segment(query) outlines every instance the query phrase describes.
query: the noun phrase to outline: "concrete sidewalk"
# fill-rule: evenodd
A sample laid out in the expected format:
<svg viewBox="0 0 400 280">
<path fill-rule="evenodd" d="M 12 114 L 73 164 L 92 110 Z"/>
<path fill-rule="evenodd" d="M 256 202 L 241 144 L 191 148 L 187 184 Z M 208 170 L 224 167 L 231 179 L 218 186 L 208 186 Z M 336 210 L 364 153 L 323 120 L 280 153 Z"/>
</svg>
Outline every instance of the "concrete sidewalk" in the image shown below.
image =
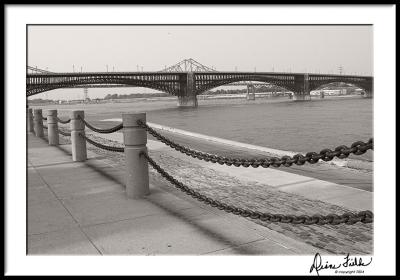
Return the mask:
<svg viewBox="0 0 400 280">
<path fill-rule="evenodd" d="M 215 254 L 240 255 L 314 255 L 316 251 L 324 255 L 324 250 L 293 239 L 243 218 L 232 215 L 201 203 L 177 191 L 168 191 L 172 188 L 167 183 L 163 184 L 150 179 L 151 195 L 142 200 L 131 200 L 126 197 L 124 186 L 124 170 L 119 170 L 108 160 L 88 151 L 88 160 L 82 163 L 72 162 L 69 144 L 56 147 L 48 146 L 47 141 L 28 134 L 28 164 L 27 168 L 28 182 L 27 187 L 28 229 L 28 254 L 39 254 L 50 255 L 61 254 L 120 255 L 124 254 L 141 255 L 192 255 Z"/>
</svg>

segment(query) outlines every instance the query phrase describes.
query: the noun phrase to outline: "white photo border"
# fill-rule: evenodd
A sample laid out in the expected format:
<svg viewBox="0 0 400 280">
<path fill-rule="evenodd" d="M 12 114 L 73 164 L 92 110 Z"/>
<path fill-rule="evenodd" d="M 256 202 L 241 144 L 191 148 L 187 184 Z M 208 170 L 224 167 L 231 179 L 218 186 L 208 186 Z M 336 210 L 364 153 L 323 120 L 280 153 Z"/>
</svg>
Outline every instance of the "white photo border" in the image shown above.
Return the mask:
<svg viewBox="0 0 400 280">
<path fill-rule="evenodd" d="M 372 24 L 374 37 L 374 250 L 373 263 L 365 269 L 365 275 L 394 275 L 395 271 L 395 98 L 395 5 L 361 6 L 341 6 L 337 5 L 305 6 L 250 5 L 242 6 L 174 6 L 118 5 L 112 6 L 96 5 L 5 5 L 5 48 L 6 69 L 5 73 L 6 145 L 6 182 L 5 199 L 6 239 L 5 248 L 6 252 L 5 271 L 6 275 L 174 275 L 308 275 L 312 260 L 310 256 L 237 256 L 220 257 L 188 256 L 104 256 L 100 257 L 72 256 L 26 256 L 26 150 L 25 116 L 26 112 L 25 80 L 26 70 L 26 24 L 33 24 L 342 24 Z"/>
</svg>

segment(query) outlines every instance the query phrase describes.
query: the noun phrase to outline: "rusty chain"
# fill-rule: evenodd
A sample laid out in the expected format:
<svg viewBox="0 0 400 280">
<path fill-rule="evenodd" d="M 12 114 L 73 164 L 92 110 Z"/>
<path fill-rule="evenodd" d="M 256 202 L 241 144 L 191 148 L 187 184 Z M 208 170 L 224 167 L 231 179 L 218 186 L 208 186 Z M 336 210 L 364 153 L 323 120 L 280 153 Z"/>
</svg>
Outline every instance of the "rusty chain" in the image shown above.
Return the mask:
<svg viewBox="0 0 400 280">
<path fill-rule="evenodd" d="M 373 213 L 369 210 L 356 213 L 347 212 L 341 215 L 332 214 L 324 215 L 317 214 L 312 216 L 304 215 L 289 215 L 265 213 L 260 212 L 233 206 L 208 197 L 192 189 L 175 179 L 162 168 L 145 152 L 141 152 L 140 155 L 145 157 L 153 168 L 176 187 L 187 194 L 200 201 L 211 206 L 232 214 L 259 220 L 264 221 L 284 223 L 298 224 L 313 225 L 311 224 L 326 225 L 324 224 L 336 225 L 345 223 L 350 225 L 358 222 L 367 223 L 373 223 Z"/>
<path fill-rule="evenodd" d="M 124 148 L 122 147 L 117 147 L 107 146 L 100 143 L 96 142 L 93 140 L 85 136 L 84 134 L 80 133 L 79 132 L 79 136 L 80 136 L 86 140 L 86 141 L 95 146 L 102 149 L 115 152 L 124 152 Z"/>
<path fill-rule="evenodd" d="M 60 119 L 57 117 L 57 120 L 59 123 L 66 124 L 68 123 L 72 120 L 70 119 L 64 121 Z"/>
<path fill-rule="evenodd" d="M 123 127 L 123 123 L 121 123 L 114 127 L 107 129 L 103 129 L 97 128 L 93 126 L 87 122 L 79 115 L 78 114 L 78 119 L 80 119 L 87 127 L 93 131 L 94 131 L 98 133 L 112 133 L 121 130 Z"/>
<path fill-rule="evenodd" d="M 312 164 L 316 163 L 320 160 L 327 161 L 331 161 L 335 156 L 341 159 L 346 158 L 351 154 L 359 155 L 363 154 L 368 150 L 373 149 L 373 140 L 371 137 L 367 143 L 359 141 L 353 143 L 350 148 L 344 145 L 339 146 L 333 151 L 329 149 L 324 149 L 319 152 L 321 153 L 311 152 L 304 154 L 306 155 L 298 154 L 291 157 L 289 156 L 282 156 L 281 158 L 275 157 L 270 157 L 262 159 L 250 159 L 232 158 L 196 151 L 176 143 L 158 133 L 152 128 L 142 121 L 138 120 L 138 125 L 148 131 L 153 136 L 165 144 L 178 151 L 192 157 L 209 162 L 223 164 L 230 166 L 233 165 L 237 167 L 241 166 L 246 167 L 251 166 L 255 168 L 261 167 L 266 168 L 271 167 L 279 167 L 282 165 L 286 167 L 290 167 L 294 164 L 299 165 L 303 165 L 307 162 Z"/>
</svg>

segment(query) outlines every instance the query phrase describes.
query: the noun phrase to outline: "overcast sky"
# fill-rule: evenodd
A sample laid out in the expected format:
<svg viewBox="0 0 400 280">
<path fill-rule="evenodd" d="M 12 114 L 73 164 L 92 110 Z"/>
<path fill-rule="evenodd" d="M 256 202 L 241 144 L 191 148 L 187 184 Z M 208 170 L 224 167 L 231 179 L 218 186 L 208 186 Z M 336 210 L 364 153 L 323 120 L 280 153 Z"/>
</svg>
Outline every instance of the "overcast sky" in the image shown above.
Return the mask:
<svg viewBox="0 0 400 280">
<path fill-rule="evenodd" d="M 373 26 L 263 26 L 28 26 L 28 65 L 56 72 L 61 72 L 84 71 L 106 71 L 108 66 L 108 71 L 134 71 L 138 69 L 146 71 L 157 71 L 187 58 L 192 58 L 207 66 L 223 71 L 260 71 L 272 71 L 338 73 L 340 64 L 345 74 L 373 75 Z M 57 90 L 54 98 L 72 99 L 82 95 L 83 89 L 72 89 L 68 90 Z M 99 90 L 89 89 L 91 97 L 103 96 L 108 93 L 115 93 L 115 89 L 103 89 Z M 135 92 L 131 88 L 127 92 Z M 127 93 L 126 89 L 120 93 Z M 40 94 L 35 97 L 44 97 Z"/>
</svg>

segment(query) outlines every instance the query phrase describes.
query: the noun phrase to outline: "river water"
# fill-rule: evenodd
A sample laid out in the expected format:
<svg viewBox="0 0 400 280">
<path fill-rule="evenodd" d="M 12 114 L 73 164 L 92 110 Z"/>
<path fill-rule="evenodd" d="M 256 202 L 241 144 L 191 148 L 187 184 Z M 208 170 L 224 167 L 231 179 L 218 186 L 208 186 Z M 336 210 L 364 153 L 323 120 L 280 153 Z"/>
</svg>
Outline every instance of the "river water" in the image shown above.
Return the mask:
<svg viewBox="0 0 400 280">
<path fill-rule="evenodd" d="M 176 100 L 167 99 L 159 100 L 138 100 L 127 103 L 62 105 L 58 106 L 61 110 L 60 114 L 73 109 L 84 109 L 88 120 L 94 121 L 104 127 L 111 126 L 103 122 L 96 122 L 102 119 L 121 118 L 121 112 L 138 111 L 145 111 L 149 122 L 156 123 L 185 130 L 240 142 L 276 149 L 297 152 L 306 152 L 313 151 L 318 152 L 324 148 L 334 148 L 340 145 L 350 145 L 356 141 L 366 141 L 373 136 L 373 100 L 357 96 L 353 97 L 328 97 L 324 99 L 317 98 L 304 102 L 294 102 L 286 97 L 276 98 L 261 98 L 251 101 L 238 99 L 199 100 L 199 106 L 195 108 L 178 108 Z M 366 160 L 372 160 L 372 151 L 356 158 Z"/>
<path fill-rule="evenodd" d="M 324 148 L 333 148 L 343 144 L 348 145 L 358 140 L 366 141 L 373 136 L 373 112 L 372 99 L 356 97 L 354 98 L 316 99 L 309 102 L 294 102 L 286 98 L 272 99 L 259 99 L 255 101 L 238 100 L 222 101 L 200 101 L 197 109 L 185 109 L 171 108 L 152 111 L 148 112 L 148 121 L 190 131 L 255 145 L 282 150 L 298 152 L 319 151 Z M 371 152 L 362 156 L 363 159 L 371 159 Z"/>
</svg>

